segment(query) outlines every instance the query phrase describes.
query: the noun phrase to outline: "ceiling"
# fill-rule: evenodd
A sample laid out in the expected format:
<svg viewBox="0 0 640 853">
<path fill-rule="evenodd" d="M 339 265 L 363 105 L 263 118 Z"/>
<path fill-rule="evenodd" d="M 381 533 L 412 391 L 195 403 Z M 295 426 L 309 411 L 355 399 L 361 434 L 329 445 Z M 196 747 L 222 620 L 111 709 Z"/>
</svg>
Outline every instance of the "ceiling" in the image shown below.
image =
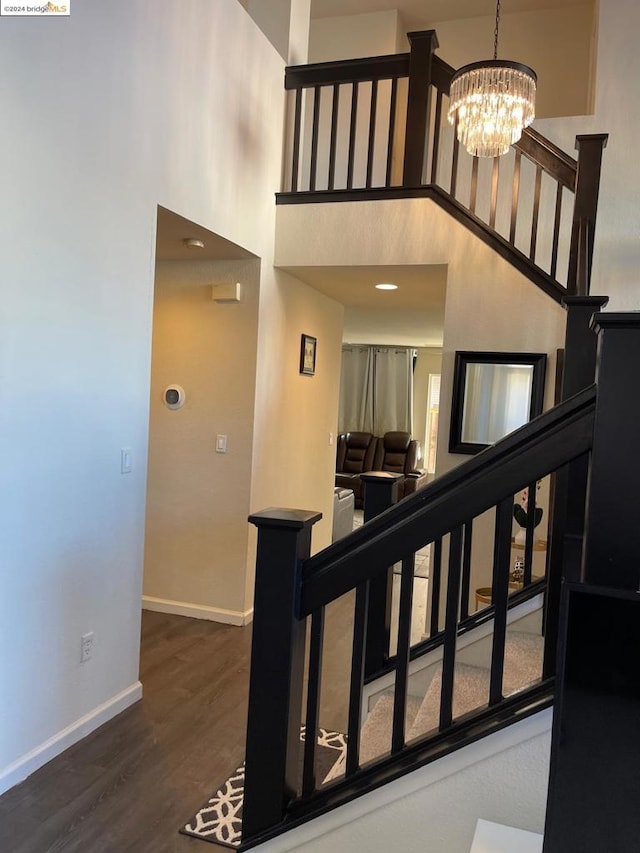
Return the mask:
<svg viewBox="0 0 640 853">
<path fill-rule="evenodd" d="M 169 260 L 237 260 L 255 257 L 252 253 L 198 225 L 158 205 L 156 245 L 156 260 L 164 261 Z M 183 241 L 190 238 L 199 239 L 204 243 L 204 248 L 200 249 L 189 248 L 185 246 Z"/>
<path fill-rule="evenodd" d="M 286 271 L 345 306 L 345 320 L 343 341 L 353 343 L 392 344 L 411 346 L 442 346 L 447 265 L 404 265 L 400 266 L 303 266 L 285 267 Z M 390 282 L 398 285 L 397 291 L 377 291 L 373 285 L 381 282 Z"/>
<path fill-rule="evenodd" d="M 397 9 L 401 14 L 407 27 L 411 29 L 440 21 L 495 15 L 495 0 L 311 0 L 311 14 L 313 18 L 318 18 L 377 12 Z M 503 0 L 502 13 L 529 11 L 552 8 L 564 8 L 583 5 L 590 0 Z"/>
</svg>

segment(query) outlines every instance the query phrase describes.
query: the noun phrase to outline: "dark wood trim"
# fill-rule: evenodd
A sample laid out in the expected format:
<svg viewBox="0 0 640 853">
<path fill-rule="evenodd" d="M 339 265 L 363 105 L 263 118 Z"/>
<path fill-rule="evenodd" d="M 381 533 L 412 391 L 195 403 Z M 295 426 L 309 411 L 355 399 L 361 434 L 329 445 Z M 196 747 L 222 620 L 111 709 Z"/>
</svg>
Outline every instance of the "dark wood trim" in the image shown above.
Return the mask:
<svg viewBox="0 0 640 853">
<path fill-rule="evenodd" d="M 285 90 L 327 85 L 369 81 L 409 77 L 409 53 L 380 56 L 376 57 L 334 61 L 296 66 L 290 66 L 285 69 Z"/>
<path fill-rule="evenodd" d="M 532 128 L 532 126 L 524 130 L 521 138 L 513 147 L 522 153 L 537 166 L 541 167 L 550 176 L 573 192 L 576 190 L 577 161 Z"/>
</svg>

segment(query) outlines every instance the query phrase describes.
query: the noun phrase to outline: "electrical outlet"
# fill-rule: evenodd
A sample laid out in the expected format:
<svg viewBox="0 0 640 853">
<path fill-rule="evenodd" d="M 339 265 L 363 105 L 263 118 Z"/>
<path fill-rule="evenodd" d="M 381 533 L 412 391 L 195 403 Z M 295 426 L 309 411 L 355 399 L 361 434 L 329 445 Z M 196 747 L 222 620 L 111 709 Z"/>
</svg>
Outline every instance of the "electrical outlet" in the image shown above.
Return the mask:
<svg viewBox="0 0 640 853">
<path fill-rule="evenodd" d="M 85 633 L 81 638 L 81 655 L 80 662 L 83 663 L 88 661 L 92 658 L 94 638 L 94 632 Z"/>
</svg>

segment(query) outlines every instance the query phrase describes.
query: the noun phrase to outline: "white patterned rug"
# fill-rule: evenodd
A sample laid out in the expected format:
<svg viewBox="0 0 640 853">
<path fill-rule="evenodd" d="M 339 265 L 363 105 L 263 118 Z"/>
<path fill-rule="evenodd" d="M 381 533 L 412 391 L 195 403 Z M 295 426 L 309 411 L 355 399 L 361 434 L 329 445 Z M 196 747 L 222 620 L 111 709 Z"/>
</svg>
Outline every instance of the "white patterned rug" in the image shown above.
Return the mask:
<svg viewBox="0 0 640 853">
<path fill-rule="evenodd" d="M 226 781 L 185 826 L 179 832 L 214 843 L 237 849 L 241 844 L 244 773 L 244 762 Z M 346 736 L 342 733 L 319 729 L 316 756 L 316 767 L 318 778 L 324 779 L 336 761 L 342 759 L 346 753 Z M 300 736 L 302 742 L 305 738 L 305 729 L 303 725 Z"/>
</svg>

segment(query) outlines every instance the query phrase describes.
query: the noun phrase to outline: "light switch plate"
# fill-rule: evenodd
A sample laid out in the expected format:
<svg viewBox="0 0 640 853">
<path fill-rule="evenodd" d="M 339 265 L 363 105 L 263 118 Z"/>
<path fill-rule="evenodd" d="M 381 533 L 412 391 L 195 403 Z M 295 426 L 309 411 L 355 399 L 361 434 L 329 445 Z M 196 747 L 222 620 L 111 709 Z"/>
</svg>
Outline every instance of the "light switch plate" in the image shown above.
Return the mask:
<svg viewBox="0 0 640 853">
<path fill-rule="evenodd" d="M 216 437 L 216 453 L 227 453 L 227 435 L 218 434 Z"/>
</svg>

